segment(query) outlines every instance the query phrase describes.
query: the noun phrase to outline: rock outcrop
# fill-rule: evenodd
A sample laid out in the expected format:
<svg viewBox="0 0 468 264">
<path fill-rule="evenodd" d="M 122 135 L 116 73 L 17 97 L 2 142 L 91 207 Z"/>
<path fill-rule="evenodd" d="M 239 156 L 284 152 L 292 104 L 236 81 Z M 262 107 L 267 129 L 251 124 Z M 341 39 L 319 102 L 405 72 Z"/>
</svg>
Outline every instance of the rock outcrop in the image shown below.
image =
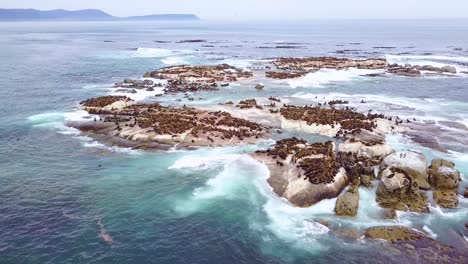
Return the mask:
<svg viewBox="0 0 468 264">
<path fill-rule="evenodd" d="M 273 148 L 263 151 L 258 151 L 251 156 L 266 164 L 270 171 L 270 176 L 267 181 L 272 187 L 274 192 L 280 196 L 285 198 L 295 205 L 301 207 L 308 207 L 324 199 L 337 197 L 348 183 L 348 177 L 346 171 L 337 159 L 335 152 L 335 147 L 332 142 L 308 144 L 305 140 L 294 138 L 278 140 Z"/>
<path fill-rule="evenodd" d="M 397 210 L 402 211 L 425 212 L 429 212 L 426 195 L 420 190 L 419 186 L 413 177 L 406 171 L 397 167 L 387 167 L 382 171 L 380 173 L 380 180 L 376 193 L 376 199 L 380 206 Z"/>
<path fill-rule="evenodd" d="M 419 188 L 426 190 L 431 188 L 428 181 L 428 176 L 426 159 L 424 154 L 414 151 L 399 151 L 401 152 L 396 152 L 384 158 L 380 166 L 380 172 L 388 168 L 396 168 L 404 171 L 417 183 Z"/>
</svg>

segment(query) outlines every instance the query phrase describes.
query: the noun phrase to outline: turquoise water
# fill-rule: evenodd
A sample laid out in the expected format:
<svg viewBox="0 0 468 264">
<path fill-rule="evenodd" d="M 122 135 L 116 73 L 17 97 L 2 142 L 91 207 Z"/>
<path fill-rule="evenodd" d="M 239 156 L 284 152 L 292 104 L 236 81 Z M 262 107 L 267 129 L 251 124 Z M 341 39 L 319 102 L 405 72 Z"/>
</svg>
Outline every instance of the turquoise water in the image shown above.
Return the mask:
<svg viewBox="0 0 468 264">
<path fill-rule="evenodd" d="M 148 70 L 176 63 L 202 64 L 228 62 L 242 66 L 256 63 L 251 60 L 282 56 L 325 55 L 359 57 L 379 57 L 393 55 L 392 59 L 400 61 L 450 64 L 460 69 L 468 68 L 468 21 L 321 21 L 292 24 L 241 24 L 206 22 L 174 23 L 130 22 L 36 23 L 0 23 L 0 103 L 2 111 L 0 128 L 0 263 L 266 263 L 393 262 L 410 261 L 412 256 L 395 256 L 367 243 L 352 243 L 337 237 L 314 220 L 326 220 L 338 226 L 356 229 L 397 222 L 379 220 L 373 191 L 360 188 L 361 206 L 356 219 L 338 219 L 333 216 L 334 200 L 327 200 L 307 209 L 295 208 L 273 195 L 265 181 L 268 171 L 245 154 L 272 143 L 267 141 L 258 145 L 188 151 L 146 152 L 106 146 L 78 134 L 64 125 L 65 121 L 76 116 L 78 102 L 89 97 L 107 94 L 112 84 L 125 78 L 138 78 Z M 294 88 L 286 83 L 270 83 L 260 92 L 250 87 L 232 87 L 217 92 L 196 94 L 203 100 L 178 102 L 168 97 L 149 97 L 145 99 L 171 105 L 190 104 L 206 106 L 230 100 L 269 96 L 286 96 L 307 101 L 316 96 L 364 98 L 374 102 L 376 109 L 431 120 L 449 120 L 468 125 L 468 77 L 414 79 L 397 77 L 366 79 L 350 72 L 345 76 L 325 71 Z M 466 234 L 463 226 L 468 216 L 468 201 L 461 197 L 459 210 L 443 210 L 433 206 L 431 215 L 400 214 L 399 224 L 420 228 L 427 226 L 444 243 L 457 244 L 450 232 Z M 467 150 L 462 131 L 447 140 L 448 154 L 432 151 L 398 137 L 390 138 L 396 148 L 417 148 L 431 157 L 447 157 L 455 161 L 465 180 L 461 188 L 466 186 L 468 167 Z M 282 42 L 299 42 L 302 49 L 265 49 L 260 46 L 272 46 Z M 205 39 L 211 43 L 174 43 L 186 39 Z M 312 141 L 326 139 L 309 135 L 300 135 Z M 352 54 L 336 53 L 348 49 Z"/>
</svg>

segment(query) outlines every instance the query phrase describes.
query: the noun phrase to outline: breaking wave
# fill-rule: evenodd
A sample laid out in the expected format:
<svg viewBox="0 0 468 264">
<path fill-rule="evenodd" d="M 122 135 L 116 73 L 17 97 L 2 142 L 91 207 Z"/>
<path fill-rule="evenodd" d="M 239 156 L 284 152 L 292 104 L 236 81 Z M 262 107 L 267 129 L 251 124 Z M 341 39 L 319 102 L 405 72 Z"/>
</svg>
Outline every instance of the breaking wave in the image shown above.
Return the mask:
<svg viewBox="0 0 468 264">
<path fill-rule="evenodd" d="M 312 87 L 323 87 L 326 85 L 343 82 L 347 82 L 355 80 L 365 79 L 367 74 L 372 74 L 383 73 L 383 70 L 375 70 L 359 69 L 352 68 L 344 70 L 326 69 L 322 69 L 316 72 L 310 73 L 302 77 L 295 79 L 289 79 L 281 82 L 287 82 L 292 88 L 305 87 L 303 88 Z"/>
<path fill-rule="evenodd" d="M 55 112 L 45 113 L 33 115 L 28 118 L 27 122 L 34 127 L 53 130 L 60 134 L 73 136 L 73 138 L 77 139 L 83 142 L 82 146 L 89 148 L 94 148 L 116 153 L 135 154 L 139 154 L 142 152 L 130 148 L 126 148 L 115 146 L 108 146 L 104 144 L 98 142 L 89 137 L 82 135 L 78 129 L 70 127 L 65 124 L 68 122 L 84 121 L 93 119 L 95 115 L 91 115 L 83 110 L 79 110 L 71 112 Z"/>
</svg>

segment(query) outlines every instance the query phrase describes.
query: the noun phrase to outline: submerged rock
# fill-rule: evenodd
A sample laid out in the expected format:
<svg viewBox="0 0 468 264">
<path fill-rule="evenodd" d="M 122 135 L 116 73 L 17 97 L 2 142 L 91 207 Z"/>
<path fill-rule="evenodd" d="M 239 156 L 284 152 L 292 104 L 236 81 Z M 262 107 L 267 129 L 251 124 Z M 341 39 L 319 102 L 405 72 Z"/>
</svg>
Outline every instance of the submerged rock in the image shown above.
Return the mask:
<svg viewBox="0 0 468 264">
<path fill-rule="evenodd" d="M 358 186 L 351 186 L 346 192 L 338 197 L 336 201 L 335 209 L 334 209 L 336 214 L 338 215 L 345 216 L 355 216 L 357 213 L 358 208 L 359 204 L 359 195 Z"/>
<path fill-rule="evenodd" d="M 400 226 L 381 226 L 379 227 L 372 227 L 365 230 L 364 236 L 370 239 L 380 239 L 390 241 L 413 240 L 417 240 L 426 236 L 422 233 L 406 227 Z"/>
<path fill-rule="evenodd" d="M 382 226 L 378 227 L 373 227 L 366 229 L 364 236 L 369 239 L 376 240 L 382 240 L 382 250 L 396 250 L 396 254 L 405 256 L 410 258 L 411 263 L 444 263 L 457 264 L 466 263 L 466 259 L 468 255 L 465 251 L 461 250 L 445 245 L 440 242 L 429 237 L 423 233 L 416 230 L 401 226 Z"/>
</svg>

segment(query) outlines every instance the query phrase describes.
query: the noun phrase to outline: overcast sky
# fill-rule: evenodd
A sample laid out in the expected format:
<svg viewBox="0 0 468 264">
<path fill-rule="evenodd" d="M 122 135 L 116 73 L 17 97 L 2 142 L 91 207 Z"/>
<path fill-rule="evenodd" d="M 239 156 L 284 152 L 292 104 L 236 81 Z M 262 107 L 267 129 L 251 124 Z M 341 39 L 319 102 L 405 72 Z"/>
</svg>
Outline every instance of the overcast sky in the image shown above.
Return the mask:
<svg viewBox="0 0 468 264">
<path fill-rule="evenodd" d="M 71 10 L 84 9 L 100 9 L 113 15 L 123 16 L 170 13 L 193 13 L 205 19 L 248 20 L 256 19 L 269 20 L 313 19 L 326 18 L 464 18 L 468 17 L 468 0 L 341 0 L 206 0 L 72 0 L 0 0 L 0 8 L 34 8 L 43 10 L 54 9 L 67 9 Z"/>
</svg>

